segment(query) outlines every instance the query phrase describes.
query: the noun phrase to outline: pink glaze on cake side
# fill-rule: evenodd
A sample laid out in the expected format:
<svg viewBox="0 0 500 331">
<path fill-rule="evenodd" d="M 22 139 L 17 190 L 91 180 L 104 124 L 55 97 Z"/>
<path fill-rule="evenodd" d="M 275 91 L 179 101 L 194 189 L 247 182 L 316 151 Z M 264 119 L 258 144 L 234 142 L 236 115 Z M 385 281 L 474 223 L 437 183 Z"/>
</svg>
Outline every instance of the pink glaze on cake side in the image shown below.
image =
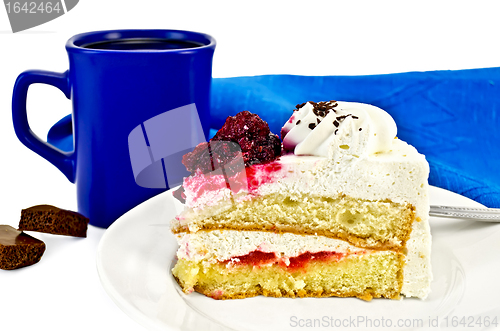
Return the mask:
<svg viewBox="0 0 500 331">
<path fill-rule="evenodd" d="M 186 205 L 192 208 L 200 208 L 217 204 L 221 200 L 231 198 L 232 194 L 247 193 L 246 199 L 258 196 L 258 189 L 261 185 L 274 182 L 285 175 L 284 167 L 278 160 L 272 162 L 253 165 L 245 168 L 245 171 L 240 171 L 229 177 L 220 169 L 205 174 L 198 170 L 194 175 L 185 178 L 183 184 L 186 201 Z"/>
</svg>

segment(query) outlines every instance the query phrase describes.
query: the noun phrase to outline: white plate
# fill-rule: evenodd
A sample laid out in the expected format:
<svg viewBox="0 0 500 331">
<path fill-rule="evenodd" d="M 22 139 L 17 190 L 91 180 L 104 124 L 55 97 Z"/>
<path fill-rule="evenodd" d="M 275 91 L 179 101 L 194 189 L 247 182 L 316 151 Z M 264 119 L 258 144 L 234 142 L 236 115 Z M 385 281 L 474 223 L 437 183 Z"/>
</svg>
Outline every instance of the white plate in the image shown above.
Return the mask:
<svg viewBox="0 0 500 331">
<path fill-rule="evenodd" d="M 150 330 L 281 330 L 314 329 L 340 329 L 365 329 L 391 326 L 395 329 L 412 328 L 419 326 L 435 329 L 447 327 L 464 328 L 468 325 L 481 330 L 478 323 L 497 321 L 500 328 L 500 280 L 500 224 L 474 222 L 450 219 L 431 218 L 431 228 L 433 237 L 432 262 L 434 277 L 431 294 L 425 301 L 407 298 L 400 301 L 395 300 L 377 299 L 367 302 L 353 298 L 309 298 L 301 299 L 257 297 L 241 300 L 218 301 L 196 293 L 186 295 L 181 292 L 170 272 L 177 247 L 176 241 L 169 229 L 169 221 L 181 210 L 182 205 L 173 198 L 171 192 L 166 192 L 147 201 L 122 216 L 104 234 L 98 248 L 97 267 L 103 287 L 120 308 L 132 318 Z M 431 187 L 430 198 L 432 204 L 478 207 L 482 205 L 467 198 L 439 188 Z"/>
</svg>

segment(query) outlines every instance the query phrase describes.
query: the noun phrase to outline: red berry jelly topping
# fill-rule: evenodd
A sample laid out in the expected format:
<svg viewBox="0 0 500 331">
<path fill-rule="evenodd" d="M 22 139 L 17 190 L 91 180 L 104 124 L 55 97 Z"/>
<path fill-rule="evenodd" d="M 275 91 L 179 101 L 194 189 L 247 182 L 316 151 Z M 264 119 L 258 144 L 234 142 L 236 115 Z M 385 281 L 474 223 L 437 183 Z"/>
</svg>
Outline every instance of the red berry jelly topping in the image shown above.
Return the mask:
<svg viewBox="0 0 500 331">
<path fill-rule="evenodd" d="M 234 176 L 243 171 L 243 167 L 271 162 L 278 158 L 281 154 L 281 142 L 277 135 L 271 133 L 268 124 L 257 115 L 253 114 L 248 111 L 243 111 L 233 116 L 228 117 L 224 125 L 210 141 L 199 144 L 193 151 L 184 155 L 182 161 L 188 171 L 193 175 L 198 170 L 205 175 L 224 166 L 224 175 L 230 177 Z M 184 203 L 186 198 L 181 187 L 173 193 L 176 198 Z M 238 162 L 238 157 L 242 159 Z"/>
<path fill-rule="evenodd" d="M 224 125 L 210 141 L 209 143 L 203 143 L 199 145 L 190 153 L 186 154 L 183 158 L 183 163 L 189 171 L 194 172 L 199 169 L 204 173 L 212 171 L 230 162 L 241 153 L 245 166 L 273 161 L 281 155 L 281 142 L 277 135 L 271 133 L 268 124 L 257 115 L 253 114 L 248 111 L 243 111 L 233 116 L 228 117 Z M 237 143 L 233 144 L 213 143 L 216 141 L 223 141 Z"/>
</svg>

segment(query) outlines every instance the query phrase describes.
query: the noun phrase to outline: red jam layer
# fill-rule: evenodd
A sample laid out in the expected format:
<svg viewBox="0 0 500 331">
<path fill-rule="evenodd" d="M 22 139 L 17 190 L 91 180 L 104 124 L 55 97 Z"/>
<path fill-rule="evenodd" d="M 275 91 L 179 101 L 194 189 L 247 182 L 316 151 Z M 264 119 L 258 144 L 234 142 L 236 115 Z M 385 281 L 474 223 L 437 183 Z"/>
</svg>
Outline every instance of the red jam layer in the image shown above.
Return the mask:
<svg viewBox="0 0 500 331">
<path fill-rule="evenodd" d="M 236 257 L 232 259 L 233 263 L 237 265 L 250 265 L 255 266 L 272 263 L 276 261 L 276 257 L 275 253 L 267 253 L 260 251 L 253 251 L 248 254 L 241 256 Z M 234 259 L 238 259 L 240 261 L 234 262 Z M 224 261 L 227 262 L 229 261 Z"/>
<path fill-rule="evenodd" d="M 331 252 L 324 251 L 322 252 L 317 252 L 313 253 L 309 252 L 306 252 L 298 256 L 289 259 L 290 263 L 286 268 L 293 269 L 301 269 L 306 267 L 309 262 L 314 261 L 318 261 L 322 262 L 329 261 L 337 261 L 344 257 L 347 254 L 343 253 Z"/>
<path fill-rule="evenodd" d="M 318 261 L 323 262 L 327 261 L 334 262 L 338 261 L 345 257 L 348 253 L 340 253 L 331 251 L 311 252 L 306 252 L 294 257 L 288 259 L 289 264 L 287 265 L 284 258 L 278 258 L 274 252 L 268 253 L 256 250 L 245 255 L 235 257 L 220 263 L 226 264 L 230 264 L 234 266 L 241 266 L 250 265 L 256 267 L 272 264 L 279 264 L 280 266 L 289 270 L 298 270 L 306 268 L 308 264 L 313 261 Z M 355 252 L 350 254 L 356 254 Z"/>
</svg>

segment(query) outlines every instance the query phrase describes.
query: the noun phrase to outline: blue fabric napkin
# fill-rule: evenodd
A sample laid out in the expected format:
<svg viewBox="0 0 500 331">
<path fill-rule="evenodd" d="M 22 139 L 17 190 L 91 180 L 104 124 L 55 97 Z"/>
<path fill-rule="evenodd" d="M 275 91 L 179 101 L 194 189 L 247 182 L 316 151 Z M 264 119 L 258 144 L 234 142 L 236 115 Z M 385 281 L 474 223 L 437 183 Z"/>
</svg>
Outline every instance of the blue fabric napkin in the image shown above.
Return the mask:
<svg viewBox="0 0 500 331">
<path fill-rule="evenodd" d="M 464 195 L 489 207 L 500 207 L 500 67 L 453 71 L 411 72 L 407 73 L 361 76 L 313 76 L 271 75 L 247 77 L 219 78 L 213 80 L 212 91 L 212 129 L 218 129 L 223 125 L 226 118 L 245 109 L 256 113 L 269 123 L 271 131 L 279 135 L 282 126 L 290 116 L 296 104 L 308 101 L 323 101 L 334 100 L 370 103 L 388 111 L 398 124 L 398 137 L 414 146 L 425 155 L 430 164 L 430 184 Z"/>
</svg>

